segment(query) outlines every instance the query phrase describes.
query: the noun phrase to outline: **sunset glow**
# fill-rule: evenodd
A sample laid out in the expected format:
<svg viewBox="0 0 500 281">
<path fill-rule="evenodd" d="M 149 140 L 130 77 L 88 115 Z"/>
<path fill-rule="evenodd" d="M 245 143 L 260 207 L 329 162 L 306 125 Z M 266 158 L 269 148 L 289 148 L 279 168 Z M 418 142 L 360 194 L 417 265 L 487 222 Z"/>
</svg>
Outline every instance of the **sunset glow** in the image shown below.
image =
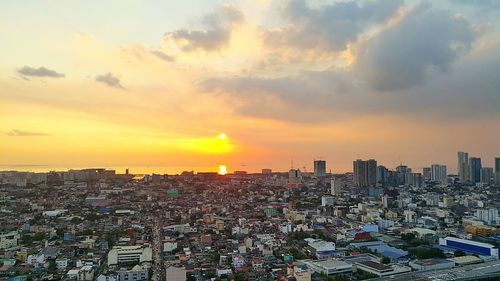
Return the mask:
<svg viewBox="0 0 500 281">
<path fill-rule="evenodd" d="M 369 1 L 350 4 L 348 13 L 335 1 L 230 1 L 221 5 L 218 1 L 119 1 L 119 5 L 91 0 L 87 1 L 3 1 L 0 6 L 0 168 L 24 170 L 100 166 L 156 167 L 163 172 L 180 173 L 187 167 L 208 170 L 219 162 L 253 172 L 265 168 L 287 171 L 292 154 L 296 166 L 310 168 L 312 159 L 317 156 L 334 161 L 333 171 L 350 171 L 353 158 L 364 156 L 395 165 L 394 158 L 418 167 L 426 165 L 429 157 L 435 157 L 437 162 L 456 166 L 453 155 L 459 150 L 466 150 L 479 155 L 488 151 L 498 151 L 500 119 L 500 98 L 496 81 L 500 67 L 498 38 L 500 21 L 493 8 L 483 16 L 477 17 L 479 9 L 465 4 L 410 1 Z M 421 137 L 430 130 L 434 137 Z"/>
<path fill-rule="evenodd" d="M 227 173 L 227 167 L 224 165 L 219 165 L 219 169 L 218 174 L 221 175 L 226 175 Z"/>
</svg>

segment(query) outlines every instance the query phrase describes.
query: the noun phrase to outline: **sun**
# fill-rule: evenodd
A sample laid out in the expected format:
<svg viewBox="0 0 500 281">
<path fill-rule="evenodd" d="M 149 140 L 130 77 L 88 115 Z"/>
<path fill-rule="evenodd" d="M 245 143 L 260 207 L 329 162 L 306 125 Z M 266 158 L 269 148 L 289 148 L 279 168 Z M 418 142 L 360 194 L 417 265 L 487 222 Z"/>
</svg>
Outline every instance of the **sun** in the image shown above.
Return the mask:
<svg viewBox="0 0 500 281">
<path fill-rule="evenodd" d="M 225 133 L 220 133 L 219 135 L 219 139 L 224 140 L 228 137 L 227 136 Z"/>
<path fill-rule="evenodd" d="M 227 166 L 225 165 L 219 165 L 219 170 L 218 174 L 221 175 L 226 175 L 227 173 Z"/>
</svg>

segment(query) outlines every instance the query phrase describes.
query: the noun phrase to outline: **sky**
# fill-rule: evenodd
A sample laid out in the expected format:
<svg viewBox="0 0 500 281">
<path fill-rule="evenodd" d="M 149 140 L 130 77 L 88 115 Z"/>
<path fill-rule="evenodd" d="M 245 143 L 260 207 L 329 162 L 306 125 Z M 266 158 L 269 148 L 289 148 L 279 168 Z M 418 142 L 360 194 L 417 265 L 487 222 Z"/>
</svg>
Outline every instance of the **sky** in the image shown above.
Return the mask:
<svg viewBox="0 0 500 281">
<path fill-rule="evenodd" d="M 292 166 L 311 172 L 314 158 L 327 160 L 327 169 L 336 173 L 352 171 L 352 160 L 373 158 L 390 169 L 402 163 L 417 170 L 435 163 L 446 164 L 450 172 L 456 172 L 457 151 L 468 151 L 470 156 L 482 157 L 484 166 L 492 166 L 494 157 L 500 154 L 500 0 L 408 1 L 392 0 L 368 1 L 244 0 L 233 1 L 67 0 L 0 1 L 0 169 L 41 170 L 93 167 L 131 168 L 131 172 L 177 173 L 185 170 L 214 171 L 223 163 L 230 170 L 260 171 L 263 167 L 285 172 Z"/>
</svg>

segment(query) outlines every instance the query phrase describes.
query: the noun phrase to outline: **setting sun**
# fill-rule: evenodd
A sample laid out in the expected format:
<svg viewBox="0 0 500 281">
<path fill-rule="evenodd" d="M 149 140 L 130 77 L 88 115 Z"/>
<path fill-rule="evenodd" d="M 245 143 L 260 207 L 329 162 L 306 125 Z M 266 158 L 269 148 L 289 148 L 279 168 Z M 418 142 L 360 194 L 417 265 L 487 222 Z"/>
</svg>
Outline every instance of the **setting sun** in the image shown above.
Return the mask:
<svg viewBox="0 0 500 281">
<path fill-rule="evenodd" d="M 224 165 L 219 165 L 219 170 L 218 174 L 223 175 L 227 174 L 227 167 Z"/>
<path fill-rule="evenodd" d="M 228 137 L 227 136 L 225 133 L 220 133 L 219 135 L 219 139 L 224 140 Z"/>
</svg>

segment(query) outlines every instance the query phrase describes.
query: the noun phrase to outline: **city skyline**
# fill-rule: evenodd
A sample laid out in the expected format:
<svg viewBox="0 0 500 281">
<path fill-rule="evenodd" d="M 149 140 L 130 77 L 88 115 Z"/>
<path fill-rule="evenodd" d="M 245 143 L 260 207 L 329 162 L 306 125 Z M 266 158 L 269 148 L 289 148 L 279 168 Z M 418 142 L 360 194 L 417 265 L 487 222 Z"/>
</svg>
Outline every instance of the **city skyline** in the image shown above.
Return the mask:
<svg viewBox="0 0 500 281">
<path fill-rule="evenodd" d="M 236 167 L 231 167 L 222 163 L 213 166 L 201 167 L 185 167 L 175 170 L 160 166 L 156 167 L 118 166 L 99 166 L 51 167 L 42 165 L 38 166 L 23 166 L 25 165 L 7 167 L 0 165 L 0 171 L 13 171 L 40 172 L 63 171 L 86 169 L 106 169 L 115 170 L 119 173 L 129 172 L 139 174 L 180 174 L 183 172 L 217 172 L 220 174 L 232 173 L 242 171 L 253 173 L 260 173 L 267 169 L 273 172 L 286 173 L 291 169 L 296 169 L 322 177 L 327 174 L 332 174 L 356 173 L 357 162 L 362 162 L 365 166 L 369 161 L 374 161 L 374 165 L 371 169 L 382 167 L 389 170 L 397 170 L 401 165 L 411 169 L 413 173 L 417 173 L 425 175 L 425 169 L 428 169 L 434 179 L 436 173 L 441 173 L 441 180 L 444 180 L 447 175 L 457 175 L 461 180 L 470 181 L 470 166 L 471 161 L 467 158 L 464 178 L 459 168 L 461 164 L 461 154 L 468 154 L 468 152 L 458 151 L 458 162 L 455 169 L 453 165 L 443 164 L 436 164 L 436 161 L 428 161 L 428 164 L 423 166 L 412 166 L 407 163 L 401 162 L 393 166 L 378 162 L 378 164 L 376 159 L 353 159 L 350 170 L 334 171 L 330 162 L 325 159 L 316 159 L 311 160 L 310 166 L 294 164 L 292 157 L 288 167 L 283 169 L 274 169 L 267 167 L 261 167 L 257 169 L 248 169 L 244 166 Z M 498 172 L 500 168 L 500 156 L 493 157 L 491 161 L 485 161 L 483 157 L 471 156 L 472 159 L 479 159 L 479 163 L 487 163 L 491 162 L 491 165 L 483 164 L 478 168 L 492 169 L 492 173 Z M 431 172 L 435 169 L 444 169 L 443 172 Z M 321 173 L 316 173 L 316 168 L 320 171 L 324 170 L 326 174 Z M 480 178 L 481 171 L 477 172 Z"/>
<path fill-rule="evenodd" d="M 456 151 L 465 151 L 482 158 L 483 166 L 493 167 L 493 157 L 500 155 L 500 103 L 498 71 L 500 67 L 499 6 L 491 1 L 443 1 L 439 2 L 405 1 L 270 1 L 262 0 L 214 1 L 130 1 L 106 2 L 93 1 L 55 2 L 49 1 L 1 2 L 0 7 L 0 169 L 62 169 L 89 167 L 138 167 L 144 172 L 179 172 L 183 170 L 217 171 L 219 165 L 226 165 L 230 171 L 239 170 L 259 171 L 263 168 L 286 171 L 292 156 L 298 168 L 313 170 L 312 159 L 325 159 L 334 172 L 350 172 L 353 159 L 374 159 L 390 167 L 403 163 L 413 167 L 425 167 L 433 163 L 446 164 L 450 172 L 456 173 Z"/>
</svg>

